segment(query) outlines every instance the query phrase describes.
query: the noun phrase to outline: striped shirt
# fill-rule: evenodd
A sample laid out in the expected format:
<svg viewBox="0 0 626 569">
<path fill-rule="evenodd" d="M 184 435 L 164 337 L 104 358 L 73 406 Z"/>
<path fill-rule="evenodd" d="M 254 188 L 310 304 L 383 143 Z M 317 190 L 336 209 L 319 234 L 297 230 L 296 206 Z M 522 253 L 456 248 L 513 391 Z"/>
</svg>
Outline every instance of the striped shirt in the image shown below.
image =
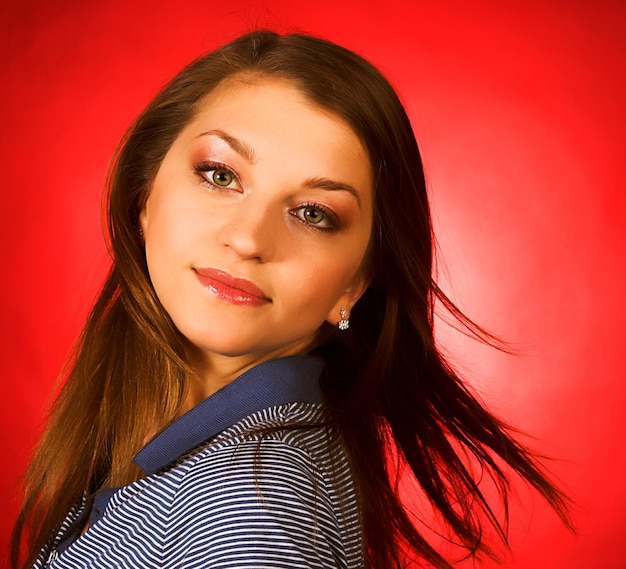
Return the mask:
<svg viewBox="0 0 626 569">
<path fill-rule="evenodd" d="M 96 568 L 188 568 L 243 569 L 276 568 L 355 569 L 363 566 L 362 537 L 356 499 L 348 462 L 339 441 L 324 427 L 289 429 L 284 425 L 298 423 L 319 423 L 326 417 L 319 382 L 322 363 L 313 357 L 294 356 L 265 362 L 251 369 L 182 416 L 149 442 L 134 458 L 146 476 L 125 487 L 101 490 L 92 501 L 85 499 L 68 513 L 53 541 L 40 554 L 34 567 L 55 569 Z M 89 516 L 89 530 L 80 534 Z"/>
</svg>

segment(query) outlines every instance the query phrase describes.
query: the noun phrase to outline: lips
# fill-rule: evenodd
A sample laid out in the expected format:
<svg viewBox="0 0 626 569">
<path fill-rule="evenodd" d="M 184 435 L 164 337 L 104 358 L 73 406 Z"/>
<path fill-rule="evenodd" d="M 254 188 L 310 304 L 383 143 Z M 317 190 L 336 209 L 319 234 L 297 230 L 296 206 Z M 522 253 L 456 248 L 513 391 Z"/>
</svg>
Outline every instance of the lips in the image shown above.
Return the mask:
<svg viewBox="0 0 626 569">
<path fill-rule="evenodd" d="M 261 306 L 271 301 L 264 291 L 248 280 L 234 277 L 226 272 L 212 268 L 196 268 L 195 271 L 201 284 L 215 296 L 230 303 L 238 305 Z"/>
</svg>

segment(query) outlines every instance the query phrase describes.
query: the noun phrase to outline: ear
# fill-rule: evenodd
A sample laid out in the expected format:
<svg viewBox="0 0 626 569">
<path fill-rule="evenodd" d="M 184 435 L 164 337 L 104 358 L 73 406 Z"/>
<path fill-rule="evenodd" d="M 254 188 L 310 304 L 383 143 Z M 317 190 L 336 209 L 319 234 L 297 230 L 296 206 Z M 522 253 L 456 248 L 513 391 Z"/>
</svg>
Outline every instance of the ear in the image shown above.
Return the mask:
<svg viewBox="0 0 626 569">
<path fill-rule="evenodd" d="M 138 230 L 140 235 L 145 236 L 147 231 L 148 221 L 148 200 L 146 199 L 140 211 L 138 218 Z"/>
<path fill-rule="evenodd" d="M 335 328 L 342 319 L 341 312 L 343 308 L 346 312 L 346 319 L 349 319 L 351 310 L 367 289 L 371 280 L 360 272 L 355 277 L 354 281 L 344 292 L 332 308 L 326 320 L 330 324 Z"/>
</svg>

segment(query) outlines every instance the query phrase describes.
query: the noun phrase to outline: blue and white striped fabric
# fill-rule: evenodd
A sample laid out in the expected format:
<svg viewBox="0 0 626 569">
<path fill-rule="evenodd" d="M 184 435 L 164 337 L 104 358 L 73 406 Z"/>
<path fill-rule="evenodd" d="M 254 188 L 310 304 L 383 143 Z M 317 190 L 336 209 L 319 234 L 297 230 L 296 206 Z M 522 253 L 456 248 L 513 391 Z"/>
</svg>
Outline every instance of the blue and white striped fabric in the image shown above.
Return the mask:
<svg viewBox="0 0 626 569">
<path fill-rule="evenodd" d="M 55 569 L 84 568 L 197 568 L 234 569 L 285 568 L 355 569 L 363 566 L 362 539 L 358 510 L 348 463 L 340 443 L 321 426 L 308 429 L 279 429 L 286 424 L 323 422 L 325 413 L 318 382 L 322 364 L 311 357 L 289 357 L 258 365 L 180 418 L 148 444 L 134 459 L 148 476 L 122 488 L 104 490 L 94 499 L 88 532 L 78 536 L 90 508 L 83 503 L 69 513 L 53 543 L 41 553 L 34 567 Z M 264 435 L 260 429 L 280 427 Z"/>
</svg>

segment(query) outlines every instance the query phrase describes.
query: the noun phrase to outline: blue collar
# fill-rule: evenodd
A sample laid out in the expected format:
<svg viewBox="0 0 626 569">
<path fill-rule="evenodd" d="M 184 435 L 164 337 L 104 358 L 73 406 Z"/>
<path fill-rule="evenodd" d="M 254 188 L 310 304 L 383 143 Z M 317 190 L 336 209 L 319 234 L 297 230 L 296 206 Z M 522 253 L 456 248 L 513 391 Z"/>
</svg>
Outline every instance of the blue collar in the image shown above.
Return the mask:
<svg viewBox="0 0 626 569">
<path fill-rule="evenodd" d="M 250 369 L 174 421 L 146 445 L 134 458 L 134 462 L 147 474 L 152 474 L 204 442 L 214 437 L 229 427 L 253 413 L 272 406 L 296 402 L 309 403 L 323 403 L 323 396 L 318 382 L 323 366 L 323 361 L 310 356 L 291 356 L 278 359 L 266 361 Z"/>
</svg>

